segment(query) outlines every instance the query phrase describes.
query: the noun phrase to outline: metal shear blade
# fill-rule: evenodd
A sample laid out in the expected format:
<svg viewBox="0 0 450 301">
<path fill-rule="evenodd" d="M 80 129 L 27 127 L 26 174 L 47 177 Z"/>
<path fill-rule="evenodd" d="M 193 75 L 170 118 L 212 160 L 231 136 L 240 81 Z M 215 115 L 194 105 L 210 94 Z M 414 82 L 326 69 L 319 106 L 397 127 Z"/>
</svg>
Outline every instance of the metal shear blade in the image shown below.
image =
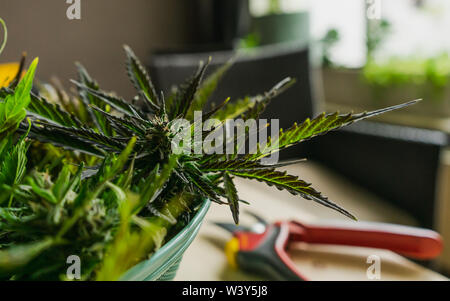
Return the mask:
<svg viewBox="0 0 450 301">
<path fill-rule="evenodd" d="M 231 233 L 242 232 L 250 232 L 252 231 L 251 228 L 244 226 L 239 226 L 234 224 L 228 223 L 214 222 L 214 224 L 226 230 Z"/>
</svg>

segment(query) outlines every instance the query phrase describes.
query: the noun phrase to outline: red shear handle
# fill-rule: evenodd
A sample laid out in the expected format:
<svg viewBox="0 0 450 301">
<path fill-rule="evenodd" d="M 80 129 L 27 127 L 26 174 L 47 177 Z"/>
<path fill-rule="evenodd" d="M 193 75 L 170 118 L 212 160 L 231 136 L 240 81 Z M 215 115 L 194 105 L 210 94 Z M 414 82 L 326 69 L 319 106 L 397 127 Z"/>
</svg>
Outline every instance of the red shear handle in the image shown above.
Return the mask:
<svg viewBox="0 0 450 301">
<path fill-rule="evenodd" d="M 397 253 L 411 258 L 420 259 L 431 259 L 436 257 L 442 252 L 442 240 L 440 235 L 433 231 L 419 228 L 389 224 L 362 222 L 318 226 L 304 225 L 297 222 L 290 222 L 291 232 L 291 240 L 319 244 L 345 245 L 366 247 L 390 250 Z"/>
</svg>

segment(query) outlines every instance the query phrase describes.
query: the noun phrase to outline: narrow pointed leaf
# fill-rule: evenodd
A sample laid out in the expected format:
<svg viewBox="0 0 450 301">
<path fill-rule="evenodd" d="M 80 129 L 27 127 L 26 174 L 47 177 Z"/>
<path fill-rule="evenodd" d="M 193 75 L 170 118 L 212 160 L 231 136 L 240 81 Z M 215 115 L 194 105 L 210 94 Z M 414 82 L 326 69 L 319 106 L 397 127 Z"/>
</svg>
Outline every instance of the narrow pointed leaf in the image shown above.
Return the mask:
<svg viewBox="0 0 450 301">
<path fill-rule="evenodd" d="M 243 113 L 243 120 L 254 119 L 258 119 L 265 110 L 272 100 L 281 94 L 293 85 L 296 81 L 296 80 L 288 77 L 283 80 L 274 86 L 271 90 L 267 92 L 262 95 L 257 96 L 253 98 L 254 105 L 247 110 L 247 111 Z"/>
<path fill-rule="evenodd" d="M 241 117 L 245 120 L 252 119 L 257 119 L 264 111 L 270 102 L 275 98 L 284 92 L 289 88 L 295 83 L 295 79 L 290 78 L 288 77 L 276 85 L 270 90 L 262 95 L 259 95 L 251 97 L 246 97 L 229 103 L 221 110 L 214 115 L 214 118 L 221 120 L 233 119 Z"/>
<path fill-rule="evenodd" d="M 81 123 L 77 117 L 65 111 L 57 104 L 48 102 L 47 100 L 32 93 L 31 96 L 31 101 L 28 107 L 28 114 L 36 118 L 44 119 L 48 122 L 57 123 L 57 124 L 69 127 L 81 127 Z"/>
<path fill-rule="evenodd" d="M 201 170 L 204 172 L 212 172 L 233 171 L 252 170 L 265 169 L 269 169 L 269 168 L 273 169 L 295 164 L 302 162 L 305 162 L 305 159 L 300 159 L 292 160 L 271 165 L 263 165 L 258 161 L 252 161 L 244 159 L 227 160 L 221 161 L 215 160 L 213 159 L 201 165 Z"/>
<path fill-rule="evenodd" d="M 160 109 L 160 101 L 150 77 L 148 73 L 137 57 L 129 46 L 125 45 L 124 48 L 126 52 L 127 58 L 127 70 L 128 74 L 136 89 L 141 92 L 152 109 L 156 111 Z"/>
<path fill-rule="evenodd" d="M 38 59 L 35 59 L 32 63 L 27 72 L 25 76 L 20 82 L 12 95 L 6 92 L 7 94 L 4 100 L 0 102 L 0 138 L 2 138 L 7 135 L 7 134 L 16 130 L 20 123 L 26 116 L 26 109 L 30 101 L 30 94 L 32 87 L 34 76 L 38 62 Z"/>
<path fill-rule="evenodd" d="M 102 109 L 106 103 L 111 106 L 120 112 L 128 115 L 132 117 L 140 118 L 144 116 L 145 114 L 139 110 L 122 98 L 113 96 L 99 90 L 95 90 L 81 83 L 71 80 L 78 88 L 84 92 L 89 95 L 95 96 L 98 101 L 95 103 L 91 103 Z M 100 100 L 101 105 L 98 105 Z"/>
<path fill-rule="evenodd" d="M 177 161 L 176 156 L 171 156 L 167 164 L 166 163 L 160 171 L 159 164 L 155 168 L 150 174 L 143 184 L 141 188 L 140 195 L 140 202 L 136 208 L 135 207 L 135 212 L 138 212 L 149 203 L 153 203 L 157 197 L 158 197 L 165 187 L 176 165 Z"/>
<path fill-rule="evenodd" d="M 220 199 L 218 194 L 216 191 L 217 188 L 205 177 L 201 174 L 191 171 L 187 170 L 186 175 L 190 182 L 199 193 L 205 197 L 210 199 L 210 200 L 220 204 L 224 204 L 223 203 Z"/>
<path fill-rule="evenodd" d="M 113 132 L 105 120 L 105 117 L 97 112 L 93 111 L 89 106 L 91 105 L 95 105 L 105 110 L 105 105 L 99 97 L 93 93 L 89 93 L 88 90 L 95 91 L 99 91 L 99 86 L 97 82 L 92 78 L 84 67 L 80 63 L 76 63 L 80 85 L 77 85 L 78 91 L 81 98 L 87 110 L 91 116 L 98 129 L 104 134 L 111 136 Z M 87 87 L 88 89 L 83 89 L 81 86 Z"/>
<path fill-rule="evenodd" d="M 139 135 L 143 136 L 144 135 L 146 130 L 141 126 L 140 121 L 133 118 L 129 118 L 128 116 L 123 117 L 119 117 L 108 113 L 94 106 L 91 108 L 102 114 L 107 118 L 111 125 L 116 131 L 120 131 L 124 132 L 125 131 L 129 133 L 136 133 L 134 134 Z"/>
<path fill-rule="evenodd" d="M 16 245 L 5 250 L 0 250 L 0 276 L 4 276 L 9 274 L 22 267 L 28 263 L 43 252 L 49 248 L 54 244 L 54 240 L 48 238 L 42 240 L 27 244 L 20 245 Z"/>
<path fill-rule="evenodd" d="M 319 192 L 312 188 L 310 184 L 298 179 L 298 177 L 290 175 L 285 172 L 277 171 L 273 169 L 259 169 L 261 170 L 241 171 L 232 171 L 230 173 L 236 176 L 244 178 L 257 180 L 265 183 L 270 186 L 274 186 L 280 190 L 286 190 L 294 195 L 299 195 L 305 199 L 314 201 L 324 206 L 332 209 L 352 219 L 356 220 L 356 218 L 349 212 L 330 201 Z"/>
<path fill-rule="evenodd" d="M 192 119 L 194 111 L 201 111 L 205 106 L 212 95 L 217 88 L 220 81 L 227 72 L 232 66 L 234 62 L 232 59 L 216 70 L 204 80 L 196 93 L 192 104 L 187 115 L 187 119 Z"/>
<path fill-rule="evenodd" d="M 231 178 L 228 173 L 225 172 L 223 175 L 225 192 L 227 197 L 234 221 L 237 224 L 239 224 L 239 197 L 237 193 L 237 190 Z"/>
<path fill-rule="evenodd" d="M 202 79 L 209 64 L 209 62 L 206 64 L 201 64 L 198 69 L 194 76 L 180 87 L 177 92 L 172 103 L 172 106 L 169 112 L 169 117 L 174 118 L 180 117 L 185 118 L 194 100 L 197 91 L 201 83 Z"/>
<path fill-rule="evenodd" d="M 72 132 L 76 129 L 67 130 L 63 128 L 53 127 L 49 125 L 44 126 L 33 123 L 29 133 L 29 137 L 44 143 L 51 143 L 55 146 L 62 147 L 69 150 L 79 151 L 91 155 L 103 157 L 105 153 L 101 150 L 112 151 L 111 147 L 104 145 L 98 141 L 94 141 L 77 136 L 77 134 Z M 20 132 L 26 132 L 28 128 L 28 124 L 22 123 L 19 128 Z"/>
<path fill-rule="evenodd" d="M 320 135 L 326 134 L 330 131 L 336 130 L 362 120 L 382 114 L 391 111 L 403 108 L 414 104 L 420 100 L 415 100 L 406 103 L 370 112 L 366 112 L 358 114 L 352 114 L 340 115 L 337 113 L 327 115 L 324 113 L 312 120 L 308 119 L 299 125 L 295 124 L 289 129 L 284 132 L 282 128 L 277 138 L 274 138 L 263 146 L 260 146 L 260 153 L 251 157 L 251 159 L 259 159 L 266 156 L 283 149 L 310 139 Z"/>
</svg>

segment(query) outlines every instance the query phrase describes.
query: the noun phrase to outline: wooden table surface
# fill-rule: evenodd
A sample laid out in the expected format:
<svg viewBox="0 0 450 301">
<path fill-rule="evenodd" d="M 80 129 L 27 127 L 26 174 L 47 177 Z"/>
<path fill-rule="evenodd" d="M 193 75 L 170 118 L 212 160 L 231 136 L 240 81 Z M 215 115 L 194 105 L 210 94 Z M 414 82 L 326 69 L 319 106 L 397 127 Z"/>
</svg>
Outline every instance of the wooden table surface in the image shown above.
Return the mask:
<svg viewBox="0 0 450 301">
<path fill-rule="evenodd" d="M 381 260 L 381 280 L 446 280 L 446 278 L 407 259 L 390 251 L 352 247 L 298 244 L 292 247 L 290 251 L 291 256 L 302 273 L 310 280 L 367 280 L 368 256 L 377 255 Z M 223 250 L 225 244 L 231 236 L 211 223 L 215 221 L 232 222 L 231 214 L 228 207 L 212 204 L 208 214 L 198 236 L 187 251 L 179 269 L 176 280 L 264 280 L 257 275 L 250 275 L 234 269 L 228 265 Z M 312 182 L 314 187 L 335 202 L 341 205 L 364 221 L 377 221 L 410 225 L 417 224 L 410 216 L 392 207 L 381 199 L 353 184 L 322 166 L 313 162 L 307 162 L 286 168 L 291 173 L 297 175 L 308 182 Z M 250 210 L 271 221 L 283 219 L 294 219 L 308 223 L 316 223 L 333 220 L 341 221 L 347 219 L 335 212 L 311 202 L 259 182 L 239 179 L 236 183 L 241 198 L 250 202 L 249 206 L 241 204 L 241 224 L 252 223 L 252 219 L 245 215 L 245 210 Z"/>
</svg>

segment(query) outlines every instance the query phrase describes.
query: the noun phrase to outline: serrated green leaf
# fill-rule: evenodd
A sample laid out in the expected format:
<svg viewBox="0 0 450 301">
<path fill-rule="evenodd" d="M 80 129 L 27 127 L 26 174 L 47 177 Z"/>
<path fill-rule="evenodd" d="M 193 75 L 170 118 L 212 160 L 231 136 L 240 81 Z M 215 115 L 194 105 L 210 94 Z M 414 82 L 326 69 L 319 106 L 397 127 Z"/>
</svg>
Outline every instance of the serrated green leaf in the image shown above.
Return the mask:
<svg viewBox="0 0 450 301">
<path fill-rule="evenodd" d="M 52 204 L 56 204 L 58 203 L 58 199 L 56 197 L 53 193 L 53 191 L 47 188 L 42 187 L 39 183 L 36 182 L 34 178 L 28 176 L 27 180 L 32 189 L 33 192 L 38 196 L 44 200 Z"/>
<path fill-rule="evenodd" d="M 36 118 L 43 119 L 48 122 L 52 122 L 68 127 L 81 127 L 81 123 L 77 117 L 65 111 L 57 104 L 48 102 L 46 99 L 37 96 L 32 93 L 30 103 L 27 109 L 29 115 Z"/>
<path fill-rule="evenodd" d="M 161 105 L 160 101 L 150 77 L 148 73 L 137 57 L 129 46 L 125 45 L 124 48 L 126 52 L 127 58 L 127 68 L 128 74 L 135 87 L 144 97 L 153 111 L 159 111 Z"/>
<path fill-rule="evenodd" d="M 140 186 L 140 202 L 134 210 L 134 212 L 138 212 L 148 204 L 154 202 L 156 198 L 160 195 L 167 183 L 177 163 L 177 157 L 173 155 L 169 158 L 169 160 L 160 171 L 159 165 L 156 166 L 144 182 Z"/>
<path fill-rule="evenodd" d="M 84 164 L 82 163 L 74 177 L 72 177 L 69 166 L 65 164 L 62 169 L 52 187 L 52 191 L 58 202 L 65 202 L 66 198 L 69 191 L 73 191 L 75 187 L 80 180 L 82 171 Z"/>
<path fill-rule="evenodd" d="M 70 133 L 71 131 L 59 129 L 58 127 L 52 127 L 42 126 L 34 124 L 33 123 L 29 133 L 29 137 L 38 141 L 47 143 L 51 143 L 55 146 L 63 147 L 64 149 L 78 151 L 91 155 L 102 157 L 104 156 L 105 152 L 98 147 L 98 143 L 79 137 L 74 134 Z M 21 132 L 25 132 L 28 128 L 26 126 L 21 124 L 20 129 Z M 107 148 L 109 152 L 112 149 Z"/>
<path fill-rule="evenodd" d="M 202 81 L 204 75 L 209 64 L 209 60 L 206 64 L 201 63 L 198 69 L 192 78 L 187 81 L 179 87 L 172 102 L 170 110 L 168 110 L 168 114 L 171 119 L 178 118 L 185 118 L 192 105 L 195 96 Z"/>
<path fill-rule="evenodd" d="M 225 106 L 219 111 L 215 114 L 214 113 L 213 118 L 223 121 L 230 119 L 234 119 L 237 118 L 243 114 L 255 105 L 255 103 L 252 99 L 252 98 L 248 96 L 243 98 L 235 100 L 235 101 L 228 102 L 226 106 Z"/>
<path fill-rule="evenodd" d="M 217 191 L 218 187 L 216 186 L 196 168 L 189 167 L 184 170 L 186 175 L 194 189 L 203 196 L 219 204 L 225 204 L 221 201 Z"/>
<path fill-rule="evenodd" d="M 227 62 L 227 63 L 220 67 L 204 80 L 199 88 L 196 93 L 194 99 L 190 108 L 187 114 L 187 119 L 192 120 L 194 116 L 194 112 L 203 110 L 208 101 L 216 89 L 220 81 L 227 72 L 233 65 L 233 61 L 231 60 Z"/>
<path fill-rule="evenodd" d="M 28 145 L 23 139 L 19 141 L 15 146 L 11 146 L 11 137 L 8 139 L 10 140 L 9 147 L 2 152 L 4 153 L 0 153 L 0 187 L 7 185 L 11 187 L 15 187 L 16 185 L 20 184 L 26 172 L 27 156 L 26 156 Z M 6 195 L 2 197 L 2 201 L 6 199 Z M 9 198 L 10 198 L 10 204 L 12 200 L 12 194 Z"/>
<path fill-rule="evenodd" d="M 299 195 L 305 199 L 314 201 L 324 206 L 332 209 L 352 219 L 356 220 L 356 218 L 349 212 L 330 201 L 319 192 L 312 188 L 310 184 L 298 179 L 298 177 L 290 175 L 285 172 L 277 171 L 273 169 L 258 169 L 260 170 L 236 171 L 229 172 L 233 175 L 244 178 L 257 180 L 265 183 L 270 186 L 274 186 L 280 190 L 286 190 L 294 195 Z"/>
<path fill-rule="evenodd" d="M 30 101 L 30 94 L 33 84 L 33 82 L 36 70 L 39 60 L 37 57 L 31 64 L 27 72 L 24 77 L 17 86 L 14 93 L 14 96 L 17 103 L 20 107 L 26 108 L 28 104 Z"/>
<path fill-rule="evenodd" d="M 92 78 L 84 67 L 80 63 L 76 63 L 78 71 L 78 75 L 80 84 L 77 85 L 79 94 L 81 99 L 84 104 L 86 109 L 89 113 L 91 115 L 92 119 L 100 132 L 104 134 L 109 136 L 113 135 L 113 132 L 109 125 L 106 121 L 104 116 L 92 110 L 89 106 L 91 105 L 95 105 L 103 109 L 106 109 L 105 103 L 94 93 L 89 93 L 89 91 L 98 91 L 99 87 L 98 83 Z"/>
<path fill-rule="evenodd" d="M 110 114 L 94 106 L 92 108 L 105 116 L 109 121 L 111 125 L 115 130 L 128 135 L 129 137 L 131 133 L 142 136 L 145 135 L 146 130 L 143 123 L 138 119 L 132 118 L 128 116 L 120 117 Z"/>
<path fill-rule="evenodd" d="M 11 273 L 27 264 L 37 256 L 55 244 L 54 239 L 49 238 L 39 241 L 27 244 L 20 245 L 16 245 L 5 250 L 0 250 L 0 276 L 10 275 Z"/>
<path fill-rule="evenodd" d="M 239 197 L 237 193 L 237 190 L 231 178 L 227 172 L 226 171 L 223 175 L 224 185 L 225 192 L 234 221 L 237 224 L 239 224 L 239 201 L 240 201 Z"/>
<path fill-rule="evenodd" d="M 241 117 L 245 120 L 252 119 L 256 119 L 263 113 L 267 106 L 272 100 L 281 94 L 289 88 L 295 83 L 295 79 L 293 79 L 288 77 L 276 85 L 270 90 L 262 95 L 259 95 L 251 97 L 247 97 L 237 100 L 233 102 L 229 102 L 224 108 L 215 114 L 214 117 L 222 121 L 224 120 L 233 119 Z"/>
<path fill-rule="evenodd" d="M 29 132 L 34 134 L 37 131 L 40 133 L 42 133 L 44 129 L 58 134 L 71 136 L 79 140 L 81 140 L 99 148 L 103 149 L 107 151 L 112 151 L 119 152 L 124 149 L 126 145 L 126 141 L 122 139 L 115 137 L 109 137 L 93 131 L 92 129 L 86 128 L 72 128 L 50 124 L 42 122 L 37 121 L 33 123 L 39 130 L 34 131 Z M 49 142 L 53 142 L 51 139 Z M 84 151 L 81 148 L 80 151 Z"/>
<path fill-rule="evenodd" d="M 93 89 L 81 83 L 71 80 L 76 86 L 86 94 L 96 98 L 97 99 L 96 103 L 90 103 L 89 106 L 94 105 L 103 110 L 104 110 L 105 105 L 109 105 L 114 108 L 120 112 L 128 115 L 132 117 L 139 118 L 141 119 L 145 114 L 122 98 L 113 96 L 102 91 Z"/>
<path fill-rule="evenodd" d="M 304 121 L 301 125 L 294 124 L 291 128 L 285 131 L 281 129 L 277 138 L 269 140 L 266 144 L 262 146 L 260 144 L 260 153 L 249 157 L 253 160 L 260 159 L 273 153 L 323 134 L 336 130 L 354 123 L 377 115 L 409 106 L 417 102 L 419 100 L 415 100 L 406 103 L 378 110 L 370 112 L 366 112 L 354 115 L 352 114 L 340 115 L 337 113 L 327 115 L 324 113 L 312 120 L 308 119 Z"/>
<path fill-rule="evenodd" d="M 201 165 L 200 169 L 204 172 L 217 172 L 232 171 L 253 170 L 274 168 L 278 168 L 295 164 L 306 161 L 303 159 L 297 159 L 283 162 L 271 165 L 263 165 L 258 161 L 252 161 L 245 159 L 223 160 L 217 155 L 212 155 L 209 160 L 205 161 Z"/>
<path fill-rule="evenodd" d="M 0 102 L 0 138 L 4 138 L 7 134 L 16 130 L 19 124 L 26 116 L 26 109 L 30 101 L 30 94 L 36 69 L 38 63 L 38 59 L 35 59 L 30 66 L 25 76 L 20 82 L 16 88 L 13 94 L 7 95 L 4 101 Z"/>
<path fill-rule="evenodd" d="M 106 177 L 108 181 L 115 177 L 121 172 L 128 161 L 132 153 L 137 141 L 137 139 L 135 136 L 130 139 L 129 140 L 126 146 L 113 162 L 111 169 L 107 174 Z"/>
</svg>

